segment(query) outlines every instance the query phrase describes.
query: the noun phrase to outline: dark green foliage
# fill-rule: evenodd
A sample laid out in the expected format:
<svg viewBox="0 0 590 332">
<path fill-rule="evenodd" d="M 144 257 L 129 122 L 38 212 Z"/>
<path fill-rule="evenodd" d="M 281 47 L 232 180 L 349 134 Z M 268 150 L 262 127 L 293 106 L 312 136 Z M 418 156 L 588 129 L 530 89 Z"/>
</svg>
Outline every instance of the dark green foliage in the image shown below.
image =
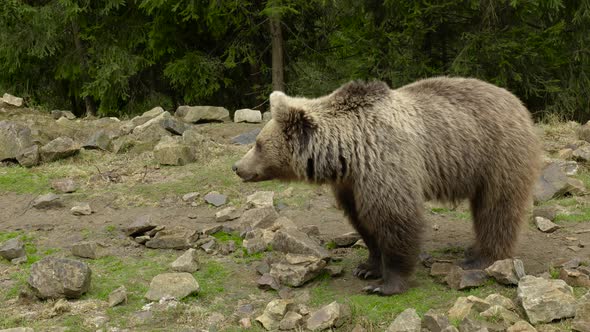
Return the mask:
<svg viewBox="0 0 590 332">
<path fill-rule="evenodd" d="M 426 77 L 438 75 L 457 75 L 477 77 L 507 88 L 519 96 L 538 117 L 551 113 L 578 120 L 590 120 L 590 0 L 482 0 L 399 1 L 253 0 L 240 1 L 218 0 L 55 0 L 33 1 L 5 0 L 0 11 L 0 89 L 26 98 L 29 104 L 49 108 L 73 109 L 79 115 L 85 113 L 87 101 L 95 102 L 99 115 L 115 115 L 139 113 L 159 104 L 170 110 L 181 104 L 204 104 L 221 105 L 231 109 L 263 105 L 271 89 L 271 63 L 269 16 L 280 16 L 285 53 L 285 84 L 287 93 L 314 96 L 329 92 L 349 79 L 380 79 L 395 87 Z"/>
</svg>

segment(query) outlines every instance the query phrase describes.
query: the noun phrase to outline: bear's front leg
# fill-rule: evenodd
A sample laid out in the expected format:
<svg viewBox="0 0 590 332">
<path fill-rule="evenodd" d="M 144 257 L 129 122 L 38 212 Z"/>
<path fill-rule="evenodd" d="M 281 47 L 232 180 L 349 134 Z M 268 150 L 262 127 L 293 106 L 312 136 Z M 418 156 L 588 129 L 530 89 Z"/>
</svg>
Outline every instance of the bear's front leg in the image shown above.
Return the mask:
<svg viewBox="0 0 590 332">
<path fill-rule="evenodd" d="M 397 212 L 389 214 L 390 218 L 384 220 L 385 214 L 374 216 L 373 220 L 368 223 L 373 226 L 381 255 L 381 268 L 382 280 L 378 283 L 364 288 L 365 291 L 382 295 L 389 295 L 402 293 L 408 289 L 409 285 L 408 281 L 414 270 L 420 250 L 420 242 L 422 231 L 422 217 L 419 209 L 405 209 L 404 213 Z"/>
</svg>

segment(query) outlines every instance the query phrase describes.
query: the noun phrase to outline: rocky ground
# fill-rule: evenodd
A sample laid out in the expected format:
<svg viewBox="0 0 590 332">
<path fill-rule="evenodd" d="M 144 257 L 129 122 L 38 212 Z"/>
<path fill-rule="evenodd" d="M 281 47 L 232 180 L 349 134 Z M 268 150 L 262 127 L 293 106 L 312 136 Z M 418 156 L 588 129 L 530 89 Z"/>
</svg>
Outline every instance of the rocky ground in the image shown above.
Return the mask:
<svg viewBox="0 0 590 332">
<path fill-rule="evenodd" d="M 46 113 L 22 107 L 22 100 L 6 97 L 0 107 L 0 273 L 0 329 L 18 328 L 22 331 L 230 331 L 246 330 L 431 331 L 590 331 L 590 205 L 586 189 L 590 184 L 590 126 L 568 123 L 539 124 L 538 129 L 545 141 L 546 163 L 514 260 L 500 261 L 485 271 L 463 271 L 455 265 L 473 238 L 470 215 L 465 204 L 454 207 L 431 203 L 426 206 L 428 223 L 421 261 L 408 293 L 387 298 L 363 293 L 362 288 L 370 283 L 351 276 L 352 268 L 367 256 L 366 249 L 346 221 L 326 187 L 273 182 L 252 184 L 242 183 L 231 171 L 231 165 L 247 150 L 261 123 L 230 123 L 226 109 L 209 107 L 182 107 L 172 115 L 157 107 L 134 119 L 77 119 L 67 112 Z M 262 114 L 241 110 L 240 118 L 249 122 L 260 122 Z"/>
</svg>

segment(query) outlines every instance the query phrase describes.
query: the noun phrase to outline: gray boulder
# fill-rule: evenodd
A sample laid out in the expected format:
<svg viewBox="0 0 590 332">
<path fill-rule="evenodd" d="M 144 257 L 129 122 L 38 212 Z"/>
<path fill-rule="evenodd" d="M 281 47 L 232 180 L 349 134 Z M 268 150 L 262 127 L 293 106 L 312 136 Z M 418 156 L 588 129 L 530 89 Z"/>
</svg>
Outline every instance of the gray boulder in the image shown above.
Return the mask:
<svg viewBox="0 0 590 332">
<path fill-rule="evenodd" d="M 394 321 L 390 324 L 386 331 L 387 332 L 421 332 L 421 320 L 417 313 L 415 309 L 410 308 L 405 310 L 396 317 Z"/>
<path fill-rule="evenodd" d="M 529 319 L 532 324 L 543 323 L 547 323 L 559 319 L 574 317 L 576 310 L 576 301 L 573 295 L 573 289 L 562 280 L 549 280 L 538 277 L 530 276 L 525 276 L 519 280 L 517 291 L 517 296 Z"/>
<path fill-rule="evenodd" d="M 33 145 L 23 150 L 22 150 L 16 158 L 19 164 L 24 167 L 30 167 L 34 166 L 39 165 L 40 161 L 40 157 L 39 148 L 37 145 Z"/>
<path fill-rule="evenodd" d="M 304 255 L 312 255 L 326 260 L 330 256 L 327 250 L 306 234 L 294 229 L 278 229 L 275 233 L 272 243 L 273 250 L 288 253 Z"/>
<path fill-rule="evenodd" d="M 78 186 L 74 180 L 72 179 L 66 178 L 62 178 L 64 179 L 56 179 L 51 182 L 51 188 L 56 191 L 62 193 L 70 193 L 75 192 L 78 188 Z"/>
<path fill-rule="evenodd" d="M 318 276 L 326 265 L 325 261 L 314 256 L 298 255 L 287 254 L 285 262 L 271 265 L 270 275 L 280 282 L 282 284 L 294 287 L 299 287 Z"/>
<path fill-rule="evenodd" d="M 23 105 L 23 98 L 17 97 L 7 93 L 4 93 L 3 98 L 2 96 L 2 101 L 7 104 L 10 105 L 17 107 L 22 107 Z"/>
<path fill-rule="evenodd" d="M 306 325 L 307 329 L 313 331 L 330 329 L 331 328 L 337 328 L 343 325 L 350 316 L 351 314 L 350 308 L 346 305 L 339 304 L 338 302 L 333 302 L 314 312 L 312 312 L 307 320 Z"/>
<path fill-rule="evenodd" d="M 217 122 L 221 122 L 229 120 L 229 111 L 223 107 L 207 106 L 179 106 L 176 111 L 175 115 L 183 119 L 183 121 L 190 123 Z"/>
<path fill-rule="evenodd" d="M 177 272 L 182 272 L 193 273 L 199 269 L 199 261 L 198 257 L 197 250 L 193 248 L 190 248 L 184 253 L 175 260 L 171 265 L 171 269 Z"/>
<path fill-rule="evenodd" d="M 154 157 L 160 164 L 165 165 L 171 165 L 180 166 L 185 165 L 192 162 L 196 160 L 196 158 L 190 146 L 183 143 L 182 140 L 178 140 L 165 138 L 160 141 L 154 148 Z"/>
<path fill-rule="evenodd" d="M 49 162 L 61 159 L 72 156 L 78 153 L 81 147 L 69 137 L 58 137 L 40 148 L 40 153 L 41 159 L 45 162 Z"/>
<path fill-rule="evenodd" d="M 241 110 L 236 110 L 234 114 L 234 122 L 238 123 L 241 122 L 254 123 L 258 123 L 262 122 L 262 115 L 260 111 L 248 109 L 239 109 Z"/>
<path fill-rule="evenodd" d="M 490 276 L 500 283 L 510 285 L 514 285 L 518 284 L 520 279 L 524 277 L 525 275 L 524 265 L 522 261 L 518 259 L 506 259 L 504 260 L 500 260 L 495 262 L 485 270 Z"/>
<path fill-rule="evenodd" d="M 17 238 L 13 238 L 4 242 L 0 246 L 0 256 L 8 260 L 12 260 L 18 258 L 26 256 L 25 249 L 25 245 L 21 240 Z"/>
<path fill-rule="evenodd" d="M 43 299 L 52 298 L 78 298 L 89 290 L 91 279 L 91 271 L 88 265 L 82 262 L 70 259 L 51 257 L 47 257 L 31 265 L 28 283 L 38 297 Z"/>
<path fill-rule="evenodd" d="M 562 169 L 559 163 L 551 163 L 544 168 L 540 177 L 535 185 L 534 191 L 533 193 L 535 202 L 541 202 L 562 196 L 570 190 L 570 185 L 568 182 L 568 177 Z"/>
<path fill-rule="evenodd" d="M 233 144 L 242 145 L 248 145 L 254 143 L 258 134 L 259 134 L 261 130 L 262 129 L 258 128 L 251 131 L 244 133 L 243 133 L 232 138 L 231 141 Z"/>
<path fill-rule="evenodd" d="M 0 121 L 0 161 L 9 160 L 14 160 L 25 151 L 25 150 L 33 145 L 33 140 L 31 134 L 31 130 L 27 127 L 17 123 L 9 121 Z"/>
<path fill-rule="evenodd" d="M 38 209 L 46 209 L 59 208 L 63 207 L 63 204 L 60 199 L 60 196 L 53 193 L 49 193 L 44 195 L 39 196 L 32 202 L 32 206 Z"/>
<path fill-rule="evenodd" d="M 148 292 L 147 292 L 144 297 L 151 301 L 158 301 L 164 298 L 175 298 L 176 300 L 180 300 L 192 294 L 199 293 L 200 287 L 196 279 L 189 273 L 164 273 L 156 276 L 152 279 Z"/>
<path fill-rule="evenodd" d="M 137 218 L 130 224 L 124 227 L 123 226 L 123 231 L 126 235 L 131 236 L 137 236 L 149 231 L 157 227 L 157 225 L 152 219 L 151 215 L 145 215 Z"/>
</svg>

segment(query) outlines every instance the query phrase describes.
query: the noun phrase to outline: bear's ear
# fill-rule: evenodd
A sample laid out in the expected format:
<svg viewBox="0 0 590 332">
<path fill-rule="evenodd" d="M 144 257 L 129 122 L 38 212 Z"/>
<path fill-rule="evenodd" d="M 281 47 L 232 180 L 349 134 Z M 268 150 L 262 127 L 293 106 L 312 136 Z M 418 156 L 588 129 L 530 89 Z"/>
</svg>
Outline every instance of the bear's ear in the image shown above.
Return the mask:
<svg viewBox="0 0 590 332">
<path fill-rule="evenodd" d="M 270 94 L 270 105 L 272 117 L 289 137 L 295 134 L 303 135 L 308 133 L 308 131 L 315 128 L 315 122 L 312 116 L 306 111 L 303 108 L 289 105 L 287 96 L 282 92 L 276 91 Z"/>
</svg>

